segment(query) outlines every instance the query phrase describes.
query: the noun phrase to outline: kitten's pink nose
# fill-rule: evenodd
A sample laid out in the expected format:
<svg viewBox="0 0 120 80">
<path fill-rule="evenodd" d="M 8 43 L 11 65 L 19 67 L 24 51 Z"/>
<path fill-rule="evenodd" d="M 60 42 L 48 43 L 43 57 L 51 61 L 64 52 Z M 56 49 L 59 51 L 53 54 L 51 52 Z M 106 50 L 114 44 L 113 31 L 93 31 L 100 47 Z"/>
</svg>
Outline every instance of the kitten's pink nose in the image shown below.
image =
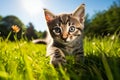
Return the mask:
<svg viewBox="0 0 120 80">
<path fill-rule="evenodd" d="M 66 40 L 68 36 L 67 32 L 66 34 L 65 32 L 62 36 L 63 40 Z"/>
</svg>

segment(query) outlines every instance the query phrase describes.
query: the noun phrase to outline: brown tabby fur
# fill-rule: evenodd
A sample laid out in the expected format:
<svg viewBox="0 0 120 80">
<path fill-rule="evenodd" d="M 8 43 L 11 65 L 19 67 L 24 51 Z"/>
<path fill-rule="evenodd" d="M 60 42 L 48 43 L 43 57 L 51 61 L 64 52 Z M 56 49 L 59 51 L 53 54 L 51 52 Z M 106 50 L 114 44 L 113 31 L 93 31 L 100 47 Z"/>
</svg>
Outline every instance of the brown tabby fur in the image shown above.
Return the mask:
<svg viewBox="0 0 120 80">
<path fill-rule="evenodd" d="M 79 63 L 82 59 L 83 62 L 84 53 L 83 48 L 83 31 L 84 25 L 85 9 L 85 5 L 83 4 L 81 4 L 80 7 L 77 8 L 73 13 L 69 14 L 65 14 L 55 15 L 46 9 L 44 9 L 45 17 L 48 27 L 48 31 L 47 31 L 48 33 L 46 41 L 47 43 L 47 56 L 50 56 L 50 63 L 54 65 L 55 66 L 59 65 L 57 64 L 63 64 L 63 66 L 66 62 L 65 56 L 68 55 L 73 55 L 75 57 L 75 61 Z"/>
</svg>

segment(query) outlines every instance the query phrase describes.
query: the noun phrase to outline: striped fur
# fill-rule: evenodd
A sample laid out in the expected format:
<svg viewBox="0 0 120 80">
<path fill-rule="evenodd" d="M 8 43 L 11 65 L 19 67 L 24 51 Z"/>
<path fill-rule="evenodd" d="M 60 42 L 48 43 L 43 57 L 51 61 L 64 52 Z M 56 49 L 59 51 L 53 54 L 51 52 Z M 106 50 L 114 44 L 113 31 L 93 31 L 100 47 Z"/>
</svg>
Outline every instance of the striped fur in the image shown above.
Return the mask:
<svg viewBox="0 0 120 80">
<path fill-rule="evenodd" d="M 75 61 L 78 62 L 81 60 L 83 60 L 84 55 L 83 46 L 83 35 L 84 21 L 85 9 L 85 5 L 83 4 L 81 4 L 80 7 L 77 8 L 73 13 L 69 14 L 67 14 L 55 15 L 46 9 L 44 9 L 45 17 L 48 27 L 48 37 L 46 41 L 47 41 L 47 56 L 50 56 L 50 63 L 54 65 L 55 66 L 57 66 L 59 64 L 63 64 L 63 66 L 66 62 L 65 56 L 67 55 L 71 55 L 75 56 Z"/>
</svg>

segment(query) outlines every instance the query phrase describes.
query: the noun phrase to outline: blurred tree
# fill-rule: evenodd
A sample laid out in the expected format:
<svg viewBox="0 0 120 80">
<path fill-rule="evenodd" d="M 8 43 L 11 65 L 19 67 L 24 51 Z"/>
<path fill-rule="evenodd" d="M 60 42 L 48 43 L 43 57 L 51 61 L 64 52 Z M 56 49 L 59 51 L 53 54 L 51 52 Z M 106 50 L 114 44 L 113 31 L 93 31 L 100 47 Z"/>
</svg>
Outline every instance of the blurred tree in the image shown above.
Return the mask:
<svg viewBox="0 0 120 80">
<path fill-rule="evenodd" d="M 42 36 L 43 32 L 41 31 L 36 31 L 36 33 L 38 37 L 38 38 L 42 38 Z"/>
<path fill-rule="evenodd" d="M 0 16 L 0 22 L 2 20 L 2 16 Z"/>
<path fill-rule="evenodd" d="M 106 13 L 105 15 L 106 15 L 107 22 L 108 26 L 107 31 L 108 29 L 109 33 L 113 34 L 116 30 L 120 29 L 120 6 L 118 5 L 116 5 L 118 4 L 114 2 L 114 3 Z"/>
<path fill-rule="evenodd" d="M 9 33 L 9 29 L 7 28 L 8 24 L 6 22 L 2 21 L 0 21 L 0 36 L 4 38 L 6 38 L 7 37 Z"/>
<path fill-rule="evenodd" d="M 38 38 L 37 34 L 35 33 L 37 32 L 34 28 L 33 24 L 30 22 L 27 29 L 26 28 L 25 37 L 29 40 L 30 40 Z"/>
<path fill-rule="evenodd" d="M 89 30 L 90 27 L 89 27 L 91 20 L 89 18 L 89 14 L 86 14 L 84 26 L 84 32 L 86 35 L 88 31 L 89 33 L 90 28 Z"/>
<path fill-rule="evenodd" d="M 89 36 L 97 35 L 95 36 L 99 35 L 106 36 L 104 35 L 110 34 L 114 34 L 115 32 L 119 33 L 120 29 L 120 5 L 117 4 L 119 3 L 114 2 L 113 5 L 111 5 L 109 9 L 105 11 L 105 10 L 101 12 L 96 13 L 92 19 L 91 18 L 90 23 L 88 18 L 87 21 L 85 23 L 85 34 Z"/>
<path fill-rule="evenodd" d="M 17 25 L 20 29 L 20 30 L 17 34 L 17 38 L 20 39 L 22 34 L 22 31 L 25 30 L 25 26 L 24 25 L 21 21 L 20 19 L 15 16 L 11 16 L 13 15 L 9 16 L 3 17 L 1 21 L 0 22 L 0 31 L 2 35 L 2 36 L 7 37 L 7 36 L 10 32 L 11 30 L 12 32 L 12 28 L 10 28 L 14 25 Z M 14 40 L 14 34 L 15 34 L 13 31 L 9 39 L 12 40 Z"/>
<path fill-rule="evenodd" d="M 44 31 L 42 34 L 42 38 L 46 38 L 47 35 L 47 31 Z"/>
</svg>

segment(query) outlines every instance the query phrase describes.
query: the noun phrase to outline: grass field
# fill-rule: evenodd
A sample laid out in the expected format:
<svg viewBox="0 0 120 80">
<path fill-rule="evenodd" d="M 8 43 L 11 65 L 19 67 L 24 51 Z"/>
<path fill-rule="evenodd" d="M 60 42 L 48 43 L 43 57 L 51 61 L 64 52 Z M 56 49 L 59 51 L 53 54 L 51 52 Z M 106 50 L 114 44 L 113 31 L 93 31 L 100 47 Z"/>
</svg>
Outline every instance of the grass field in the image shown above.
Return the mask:
<svg viewBox="0 0 120 80">
<path fill-rule="evenodd" d="M 80 64 L 74 64 L 74 61 L 72 56 L 67 56 L 68 64 L 63 67 L 55 68 L 51 65 L 49 63 L 49 57 L 45 57 L 46 46 L 45 45 L 35 44 L 28 42 L 24 40 L 19 41 L 11 42 L 7 40 L 2 40 L 4 39 L 0 38 L 0 80 L 120 80 L 120 39 L 115 35 L 111 36 L 102 38 L 95 38 L 89 39 L 91 38 L 85 38 L 84 41 L 85 58 L 85 62 Z"/>
</svg>

